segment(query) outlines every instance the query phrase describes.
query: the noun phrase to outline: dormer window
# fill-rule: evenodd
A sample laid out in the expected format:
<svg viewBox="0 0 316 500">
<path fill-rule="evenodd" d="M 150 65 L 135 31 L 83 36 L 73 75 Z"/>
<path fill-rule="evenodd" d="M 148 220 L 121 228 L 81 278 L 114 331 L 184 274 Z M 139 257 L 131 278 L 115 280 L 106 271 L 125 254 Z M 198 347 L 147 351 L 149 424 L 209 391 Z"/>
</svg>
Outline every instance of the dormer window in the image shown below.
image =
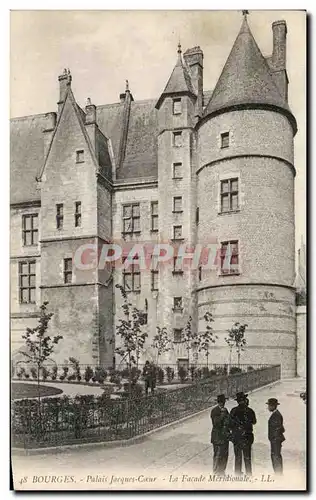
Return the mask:
<svg viewBox="0 0 316 500">
<path fill-rule="evenodd" d="M 225 133 L 221 133 L 221 146 L 222 150 L 224 148 L 228 148 L 229 146 L 229 132 L 223 132 Z"/>
<path fill-rule="evenodd" d="M 84 161 L 84 150 L 77 150 L 76 153 L 76 163 L 83 163 Z"/>
<path fill-rule="evenodd" d="M 173 132 L 173 146 L 176 147 L 181 147 L 182 145 L 182 132 L 180 131 L 176 131 L 178 132 Z"/>
<path fill-rule="evenodd" d="M 182 102 L 181 98 L 177 98 L 173 99 L 173 114 L 176 115 L 181 114 L 182 112 Z"/>
</svg>

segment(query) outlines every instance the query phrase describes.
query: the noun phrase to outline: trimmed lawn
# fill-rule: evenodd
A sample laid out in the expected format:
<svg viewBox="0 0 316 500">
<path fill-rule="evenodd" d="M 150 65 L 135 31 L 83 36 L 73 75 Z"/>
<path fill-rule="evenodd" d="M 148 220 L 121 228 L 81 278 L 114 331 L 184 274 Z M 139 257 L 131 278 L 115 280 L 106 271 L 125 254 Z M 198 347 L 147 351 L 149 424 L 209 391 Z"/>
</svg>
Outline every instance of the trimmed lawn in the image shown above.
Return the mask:
<svg viewBox="0 0 316 500">
<path fill-rule="evenodd" d="M 14 401 L 15 399 L 28 398 L 38 398 L 38 388 L 37 384 L 30 384 L 26 383 L 12 382 L 11 385 L 11 397 Z M 45 397 L 64 393 L 63 391 L 54 387 L 40 385 L 40 393 L 41 397 Z"/>
</svg>

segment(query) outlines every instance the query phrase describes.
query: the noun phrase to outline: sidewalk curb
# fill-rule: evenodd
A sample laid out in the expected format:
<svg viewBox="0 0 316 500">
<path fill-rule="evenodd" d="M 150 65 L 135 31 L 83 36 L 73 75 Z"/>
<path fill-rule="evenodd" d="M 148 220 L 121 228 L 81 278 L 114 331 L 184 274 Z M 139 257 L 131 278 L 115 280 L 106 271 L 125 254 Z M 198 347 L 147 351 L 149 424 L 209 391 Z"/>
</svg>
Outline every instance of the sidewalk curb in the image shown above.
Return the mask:
<svg viewBox="0 0 316 500">
<path fill-rule="evenodd" d="M 12 447 L 11 450 L 12 455 L 19 456 L 25 456 L 43 454 L 55 454 L 62 452 L 85 449 L 90 449 L 103 447 L 104 448 L 109 448 L 126 447 L 147 440 L 152 434 L 164 431 L 164 430 L 173 428 L 183 422 L 185 422 L 202 414 L 209 411 L 213 405 L 210 405 L 209 407 L 200 411 L 164 425 L 140 435 L 129 439 L 113 441 L 86 443 L 81 443 L 70 445 L 61 445 L 53 447 L 37 448 L 25 449 Z M 263 389 L 276 385 L 282 381 L 278 380 L 253 390 L 248 392 L 251 394 Z"/>
</svg>

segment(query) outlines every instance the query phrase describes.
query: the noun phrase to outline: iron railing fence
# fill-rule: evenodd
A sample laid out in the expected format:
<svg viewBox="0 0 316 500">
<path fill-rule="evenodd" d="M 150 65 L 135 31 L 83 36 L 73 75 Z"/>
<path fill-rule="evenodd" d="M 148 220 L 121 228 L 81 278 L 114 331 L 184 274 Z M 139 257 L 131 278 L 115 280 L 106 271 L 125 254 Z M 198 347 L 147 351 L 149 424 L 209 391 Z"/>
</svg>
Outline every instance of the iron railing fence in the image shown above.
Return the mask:
<svg viewBox="0 0 316 500">
<path fill-rule="evenodd" d="M 162 390 L 149 396 L 136 399 L 113 400 L 105 396 L 87 396 L 44 398 L 39 405 L 36 399 L 21 400 L 12 402 L 12 443 L 14 447 L 27 448 L 49 447 L 54 446 L 88 442 L 113 441 L 129 439 L 212 406 L 215 402 L 217 394 L 224 393 L 230 398 L 240 391 L 248 392 L 280 379 L 281 371 L 280 365 L 275 365 L 258 369 L 196 382 L 174 390 Z"/>
<path fill-rule="evenodd" d="M 238 371 L 245 372 L 269 367 L 271 365 L 265 364 L 230 364 L 202 363 L 192 363 L 182 368 L 182 373 L 179 364 L 159 364 L 155 366 L 158 368 L 156 372 L 157 383 L 176 383 L 206 378 L 210 375 L 225 375 L 233 371 Z M 74 376 L 76 372 L 74 365 L 70 364 L 53 364 L 46 364 L 45 367 L 47 373 L 44 380 L 57 382 L 62 381 L 78 381 Z M 37 373 L 33 377 L 31 366 L 23 361 L 11 365 L 11 377 L 15 380 L 37 380 Z M 109 381 L 112 373 L 115 372 L 126 378 L 128 367 L 127 363 L 123 363 L 114 368 L 104 368 L 105 374 L 105 380 Z M 101 366 L 96 364 L 79 364 L 79 373 L 81 383 L 85 383 L 85 372 L 88 367 L 92 369 L 94 373 Z M 138 369 L 140 372 L 140 380 L 142 376 L 143 369 L 145 365 L 143 363 L 133 366 L 133 370 Z M 163 372 L 163 376 L 159 376 L 159 368 Z M 42 370 L 40 374 L 40 379 L 44 379 Z M 64 369 L 67 368 L 66 376 Z"/>
</svg>

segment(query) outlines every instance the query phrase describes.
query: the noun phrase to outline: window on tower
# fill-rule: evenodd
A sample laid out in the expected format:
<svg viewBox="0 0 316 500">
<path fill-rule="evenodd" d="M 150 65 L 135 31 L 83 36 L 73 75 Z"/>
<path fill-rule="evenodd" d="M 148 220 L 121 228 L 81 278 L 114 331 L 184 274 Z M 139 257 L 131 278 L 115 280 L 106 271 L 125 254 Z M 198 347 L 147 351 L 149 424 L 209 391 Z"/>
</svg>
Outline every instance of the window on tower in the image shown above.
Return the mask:
<svg viewBox="0 0 316 500">
<path fill-rule="evenodd" d="M 71 284 L 72 282 L 72 258 L 65 258 L 64 261 L 64 283 L 67 284 Z"/>
<path fill-rule="evenodd" d="M 221 212 L 228 212 L 238 210 L 239 208 L 238 200 L 239 184 L 238 178 L 231 179 L 226 179 L 221 181 Z"/>
<path fill-rule="evenodd" d="M 221 146 L 222 150 L 224 148 L 228 148 L 229 146 L 229 132 L 223 132 L 225 133 L 221 133 Z"/>
<path fill-rule="evenodd" d="M 177 98 L 173 99 L 173 113 L 174 115 L 181 114 L 182 112 L 182 103 L 181 98 Z"/>
<path fill-rule="evenodd" d="M 224 275 L 239 274 L 240 269 L 239 268 L 239 254 L 238 241 L 234 240 L 235 241 L 231 241 L 221 242 L 220 257 L 221 274 Z"/>
<path fill-rule="evenodd" d="M 176 343 L 178 343 L 182 342 L 182 329 L 174 329 L 173 331 L 174 335 L 174 339 L 172 340 Z"/>
<path fill-rule="evenodd" d="M 181 179 L 183 178 L 182 169 L 182 163 L 178 162 L 179 163 L 173 163 L 173 179 Z"/>
<path fill-rule="evenodd" d="M 181 147 L 182 145 L 182 132 L 180 131 L 176 131 L 178 132 L 173 132 L 173 146 L 176 147 Z"/>
<path fill-rule="evenodd" d="M 181 196 L 179 197 L 174 197 L 173 200 L 173 212 L 176 213 L 182 213 L 182 198 Z"/>
<path fill-rule="evenodd" d="M 57 204 L 56 207 L 56 225 L 57 229 L 62 229 L 63 227 L 63 218 L 64 220 L 63 211 L 63 204 Z"/>
</svg>

